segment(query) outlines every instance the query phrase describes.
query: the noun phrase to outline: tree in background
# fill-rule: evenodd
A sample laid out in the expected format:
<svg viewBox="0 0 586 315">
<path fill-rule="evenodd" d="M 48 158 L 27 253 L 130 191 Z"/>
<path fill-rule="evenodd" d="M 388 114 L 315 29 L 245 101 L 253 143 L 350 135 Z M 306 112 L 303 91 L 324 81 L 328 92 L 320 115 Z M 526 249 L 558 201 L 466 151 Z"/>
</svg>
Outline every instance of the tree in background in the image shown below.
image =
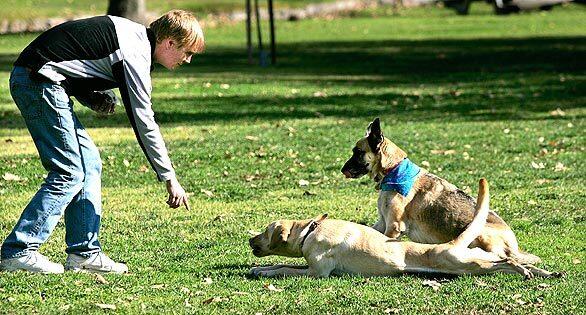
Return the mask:
<svg viewBox="0 0 586 315">
<path fill-rule="evenodd" d="M 134 21 L 142 24 L 146 23 L 146 7 L 145 0 L 109 0 L 109 4 L 107 14 L 117 16 L 124 17 Z"/>
</svg>

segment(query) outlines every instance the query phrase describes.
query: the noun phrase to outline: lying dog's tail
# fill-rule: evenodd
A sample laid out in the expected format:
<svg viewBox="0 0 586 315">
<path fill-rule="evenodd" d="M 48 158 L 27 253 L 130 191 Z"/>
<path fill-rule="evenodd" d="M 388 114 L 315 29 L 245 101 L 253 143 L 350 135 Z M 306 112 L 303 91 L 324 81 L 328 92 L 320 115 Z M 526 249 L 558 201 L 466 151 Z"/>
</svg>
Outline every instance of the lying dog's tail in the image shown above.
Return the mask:
<svg viewBox="0 0 586 315">
<path fill-rule="evenodd" d="M 479 191 L 475 213 L 474 219 L 472 221 L 462 233 L 455 239 L 451 242 L 454 247 L 468 247 L 472 241 L 474 241 L 481 233 L 486 223 L 487 218 L 489 213 L 489 192 L 488 183 L 486 179 L 482 178 L 479 182 Z"/>
</svg>

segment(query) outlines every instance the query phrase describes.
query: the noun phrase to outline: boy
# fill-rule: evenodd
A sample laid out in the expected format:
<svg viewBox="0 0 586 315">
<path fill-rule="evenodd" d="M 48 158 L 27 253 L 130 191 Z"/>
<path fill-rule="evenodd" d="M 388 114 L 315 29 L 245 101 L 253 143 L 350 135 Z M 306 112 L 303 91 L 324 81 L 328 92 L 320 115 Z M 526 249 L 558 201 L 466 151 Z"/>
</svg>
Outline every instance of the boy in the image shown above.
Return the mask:
<svg viewBox="0 0 586 315">
<path fill-rule="evenodd" d="M 177 179 L 151 108 L 151 77 L 152 63 L 156 62 L 168 69 L 173 69 L 184 63 L 189 63 L 193 54 L 202 52 L 204 48 L 204 37 L 198 22 L 191 13 L 174 9 L 150 24 L 149 28 L 120 17 L 103 16 L 67 22 L 44 32 L 24 50 L 14 64 L 10 79 L 11 94 L 23 117 L 39 153 L 43 165 L 48 172 L 44 183 L 26 207 L 16 225 L 2 245 L 0 269 L 8 271 L 21 270 L 43 273 L 62 273 L 65 267 L 38 253 L 38 247 L 47 240 L 63 213 L 65 215 L 67 254 L 65 269 L 79 271 L 125 273 L 128 269 L 125 264 L 115 262 L 103 253 L 98 239 L 101 213 L 101 163 L 99 152 L 73 111 L 70 96 L 75 96 L 85 105 L 97 111 L 112 114 L 116 101 L 112 92 L 101 92 L 115 87 L 119 88 L 125 110 L 141 148 L 160 181 L 165 181 L 169 197 L 166 203 L 174 209 L 182 205 L 189 209 L 187 195 Z"/>
</svg>

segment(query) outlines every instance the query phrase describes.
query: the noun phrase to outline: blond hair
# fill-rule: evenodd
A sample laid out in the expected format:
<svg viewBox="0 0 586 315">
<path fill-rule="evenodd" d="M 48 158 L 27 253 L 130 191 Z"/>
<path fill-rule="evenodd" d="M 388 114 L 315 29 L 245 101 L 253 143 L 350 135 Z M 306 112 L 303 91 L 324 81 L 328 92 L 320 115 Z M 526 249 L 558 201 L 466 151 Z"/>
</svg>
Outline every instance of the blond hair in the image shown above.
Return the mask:
<svg viewBox="0 0 586 315">
<path fill-rule="evenodd" d="M 152 22 L 149 26 L 156 36 L 157 44 L 168 38 L 175 40 L 178 43 L 179 47 L 187 47 L 191 49 L 196 53 L 204 52 L 205 44 L 203 32 L 197 20 L 192 13 L 182 10 L 171 10 Z"/>
</svg>

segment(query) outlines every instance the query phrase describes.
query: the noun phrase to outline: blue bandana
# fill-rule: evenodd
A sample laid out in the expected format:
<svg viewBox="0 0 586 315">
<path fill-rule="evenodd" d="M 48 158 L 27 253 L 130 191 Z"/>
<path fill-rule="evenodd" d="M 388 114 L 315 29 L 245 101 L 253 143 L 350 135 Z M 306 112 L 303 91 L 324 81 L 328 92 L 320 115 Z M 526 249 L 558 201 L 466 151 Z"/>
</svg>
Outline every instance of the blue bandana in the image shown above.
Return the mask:
<svg viewBox="0 0 586 315">
<path fill-rule="evenodd" d="M 381 182 L 380 187 L 382 191 L 396 191 L 402 195 L 407 196 L 413 185 L 416 177 L 420 171 L 420 167 L 419 167 L 407 158 L 405 158 L 385 176 Z"/>
</svg>

